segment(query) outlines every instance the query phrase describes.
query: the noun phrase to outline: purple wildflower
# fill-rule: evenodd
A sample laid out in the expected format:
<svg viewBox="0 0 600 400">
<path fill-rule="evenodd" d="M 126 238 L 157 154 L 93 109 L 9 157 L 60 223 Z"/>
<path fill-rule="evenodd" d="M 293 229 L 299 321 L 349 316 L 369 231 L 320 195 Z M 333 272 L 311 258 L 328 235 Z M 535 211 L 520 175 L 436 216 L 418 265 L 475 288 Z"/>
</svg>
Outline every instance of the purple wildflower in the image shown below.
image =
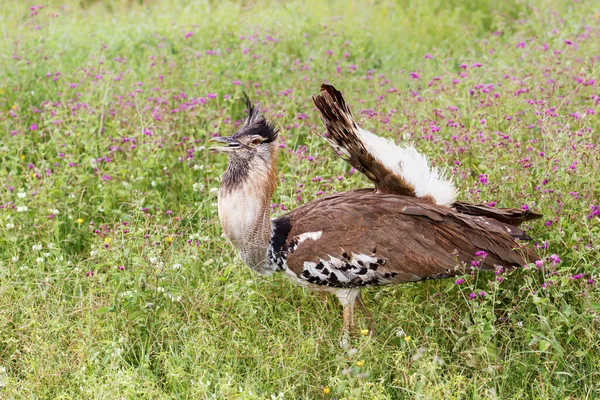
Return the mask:
<svg viewBox="0 0 600 400">
<path fill-rule="evenodd" d="M 600 205 L 594 206 L 593 204 L 591 207 L 591 212 L 588 216 L 588 220 L 590 220 L 596 217 L 600 218 Z"/>
<path fill-rule="evenodd" d="M 553 254 L 549 256 L 549 258 L 552 262 L 555 265 L 561 262 L 561 260 L 558 255 L 554 254 Z"/>
</svg>

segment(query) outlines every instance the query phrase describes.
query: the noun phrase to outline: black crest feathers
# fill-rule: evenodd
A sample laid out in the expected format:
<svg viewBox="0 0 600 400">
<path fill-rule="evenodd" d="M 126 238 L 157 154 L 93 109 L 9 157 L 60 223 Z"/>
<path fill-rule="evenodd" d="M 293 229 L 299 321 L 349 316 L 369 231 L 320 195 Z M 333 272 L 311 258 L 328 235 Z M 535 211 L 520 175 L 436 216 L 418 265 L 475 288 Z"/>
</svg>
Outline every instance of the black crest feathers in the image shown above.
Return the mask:
<svg viewBox="0 0 600 400">
<path fill-rule="evenodd" d="M 260 108 L 256 105 L 253 104 L 248 95 L 243 91 L 241 98 L 247 110 L 248 115 L 242 127 L 235 136 L 250 135 L 259 135 L 266 139 L 266 142 L 271 142 L 276 139 L 279 131 L 272 123 L 267 122 L 265 117 L 260 114 Z"/>
</svg>

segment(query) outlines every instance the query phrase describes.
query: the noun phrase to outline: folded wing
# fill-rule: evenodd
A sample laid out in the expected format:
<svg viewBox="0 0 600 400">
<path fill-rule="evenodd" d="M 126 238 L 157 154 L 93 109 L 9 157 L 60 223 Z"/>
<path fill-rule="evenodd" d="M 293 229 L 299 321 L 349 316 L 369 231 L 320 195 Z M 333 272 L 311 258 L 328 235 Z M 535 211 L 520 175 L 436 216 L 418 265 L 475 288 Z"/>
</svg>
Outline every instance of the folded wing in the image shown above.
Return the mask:
<svg viewBox="0 0 600 400">
<path fill-rule="evenodd" d="M 489 223 L 486 218 L 461 214 L 448 207 L 441 206 L 413 197 L 391 195 L 383 196 L 371 190 L 354 190 L 325 197 L 302 206 L 274 222 L 279 225 L 288 227 L 280 250 L 285 251 L 287 267 L 300 278 L 313 284 L 337 287 L 356 287 L 370 285 L 381 285 L 448 277 L 467 272 L 472 268 L 492 270 L 498 267 L 509 269 L 537 259 L 533 251 L 519 246 L 510 234 Z"/>
</svg>

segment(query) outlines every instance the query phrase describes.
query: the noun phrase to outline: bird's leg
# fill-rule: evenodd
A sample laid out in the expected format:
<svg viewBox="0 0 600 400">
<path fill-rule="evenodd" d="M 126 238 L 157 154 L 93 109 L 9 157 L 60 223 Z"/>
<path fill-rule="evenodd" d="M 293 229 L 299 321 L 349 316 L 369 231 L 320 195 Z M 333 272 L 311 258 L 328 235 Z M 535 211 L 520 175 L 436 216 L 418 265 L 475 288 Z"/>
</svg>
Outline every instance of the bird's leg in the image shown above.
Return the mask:
<svg viewBox="0 0 600 400">
<path fill-rule="evenodd" d="M 343 327 L 342 338 L 340 343 L 342 347 L 349 347 L 350 337 L 354 330 L 354 309 L 355 301 L 360 292 L 360 288 L 354 288 L 352 289 L 338 289 L 334 292 L 342 304 L 343 306 Z"/>
<path fill-rule="evenodd" d="M 364 303 L 361 292 L 360 291 L 356 299 L 358 303 L 367 320 L 367 322 L 370 336 L 371 334 L 372 336 L 375 330 L 375 325 L 372 314 L 371 313 L 367 308 Z"/>
<path fill-rule="evenodd" d="M 354 304 L 349 304 L 344 306 L 343 311 L 343 331 L 349 333 L 347 334 L 351 334 L 353 333 L 355 329 L 354 324 Z"/>
</svg>

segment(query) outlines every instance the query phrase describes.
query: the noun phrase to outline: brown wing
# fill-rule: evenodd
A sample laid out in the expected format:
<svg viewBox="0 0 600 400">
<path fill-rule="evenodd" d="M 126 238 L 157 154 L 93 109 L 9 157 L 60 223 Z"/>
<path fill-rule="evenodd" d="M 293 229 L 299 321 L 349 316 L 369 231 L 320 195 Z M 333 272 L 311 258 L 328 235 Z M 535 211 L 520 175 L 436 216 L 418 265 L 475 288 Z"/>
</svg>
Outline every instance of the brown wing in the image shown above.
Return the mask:
<svg viewBox="0 0 600 400">
<path fill-rule="evenodd" d="M 515 208 L 495 208 L 480 204 L 473 204 L 462 202 L 455 202 L 450 206 L 460 213 L 473 216 L 485 217 L 488 222 L 501 230 L 504 230 L 516 239 L 525 240 L 531 240 L 533 239 L 522 230 L 517 227 L 522 223 L 526 221 L 542 218 L 542 215 L 527 210 L 523 210 Z"/>
<path fill-rule="evenodd" d="M 299 277 L 311 283 L 336 287 L 353 287 L 371 285 L 392 284 L 427 279 L 447 277 L 470 270 L 472 260 L 480 261 L 479 269 L 491 270 L 498 266 L 509 268 L 522 265 L 537 258 L 531 250 L 521 249 L 509 234 L 490 224 L 486 218 L 462 215 L 447 207 L 439 206 L 417 198 L 376 193 L 371 190 L 358 190 L 328 196 L 300 207 L 275 222 L 288 227 L 287 236 L 280 249 L 285 255 L 288 267 Z M 487 257 L 483 258 L 474 256 L 477 251 L 486 251 Z"/>
<path fill-rule="evenodd" d="M 456 202 L 451 205 L 459 212 L 465 214 L 477 216 L 482 216 L 494 219 L 503 223 L 518 226 L 522 223 L 530 220 L 541 219 L 542 214 L 535 213 L 529 210 L 523 210 L 515 208 L 496 208 L 481 204 L 473 204 L 462 202 Z"/>
<path fill-rule="evenodd" d="M 327 130 L 328 135 L 324 137 L 337 153 L 342 158 L 373 182 L 380 192 L 400 194 L 410 196 L 415 196 L 415 188 L 398 175 L 392 172 L 379 160 L 368 151 L 357 135 L 359 128 L 353 117 L 340 92 L 330 85 L 322 84 L 320 95 L 313 96 L 313 101 L 320 112 L 322 120 Z"/>
</svg>

